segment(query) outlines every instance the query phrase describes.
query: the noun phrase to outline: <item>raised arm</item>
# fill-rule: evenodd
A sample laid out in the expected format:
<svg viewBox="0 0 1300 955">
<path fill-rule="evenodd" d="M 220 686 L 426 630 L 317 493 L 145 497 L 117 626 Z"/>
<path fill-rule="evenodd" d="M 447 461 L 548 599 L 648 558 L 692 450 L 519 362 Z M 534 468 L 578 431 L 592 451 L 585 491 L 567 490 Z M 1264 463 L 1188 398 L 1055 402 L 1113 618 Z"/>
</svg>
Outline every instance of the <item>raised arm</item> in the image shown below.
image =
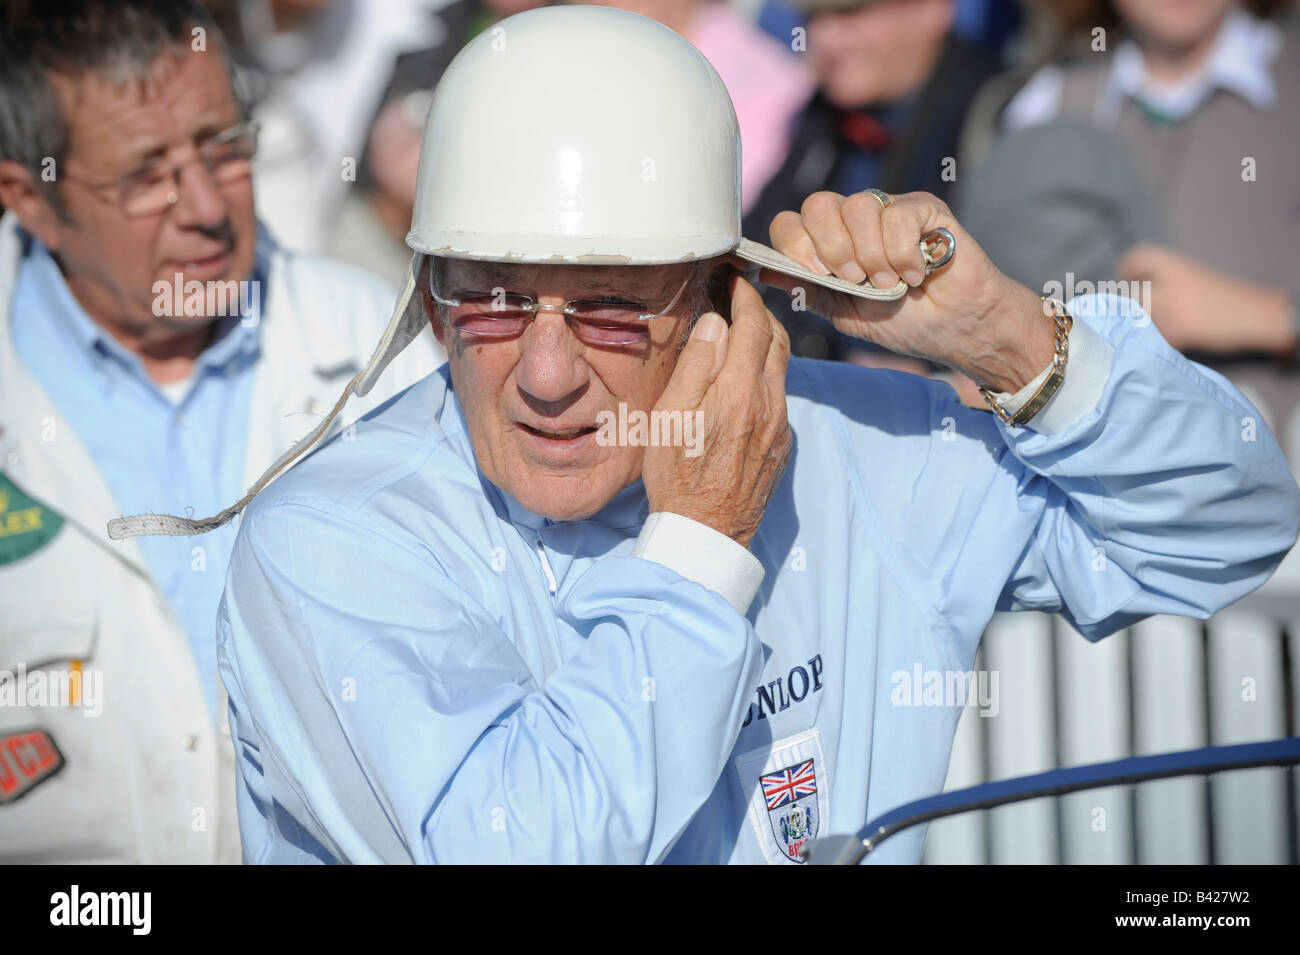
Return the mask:
<svg viewBox="0 0 1300 955">
<path fill-rule="evenodd" d="M 1012 426 L 985 412 L 964 408 L 945 385 L 919 381 L 886 412 L 881 403 L 843 386 L 832 398 L 860 421 L 890 413 L 899 419 L 885 428 L 857 428 L 849 453 L 863 474 L 886 452 L 873 444 L 881 430 L 914 436 L 926 450 L 910 459 L 895 452 L 893 461 L 920 461 L 912 472 L 863 481 L 885 530 L 940 619 L 977 631 L 993 609 L 1059 611 L 1089 637 L 1101 637 L 1152 613 L 1208 616 L 1264 583 L 1300 533 L 1300 490 L 1261 415 L 1225 378 L 1175 352 L 1135 301 L 1113 296 L 1084 296 L 1067 304 L 1074 318 L 1064 380 L 1049 402 L 1025 426 Z M 1054 352 L 1054 324 L 1034 293 L 1000 273 L 939 200 L 921 193 L 900 197 L 887 206 L 871 194 L 845 198 L 824 193 L 772 223 L 773 245 L 799 262 L 851 262 L 881 285 L 901 274 L 914 288 L 898 303 L 867 302 L 809 288 L 808 306 L 832 318 L 841 330 L 956 368 L 997 394 L 1009 412 L 1025 404 L 1043 381 Z M 958 245 L 952 263 L 922 280 L 919 235 L 940 226 L 953 231 Z M 847 264 L 835 270 L 845 278 L 853 274 Z"/>
</svg>

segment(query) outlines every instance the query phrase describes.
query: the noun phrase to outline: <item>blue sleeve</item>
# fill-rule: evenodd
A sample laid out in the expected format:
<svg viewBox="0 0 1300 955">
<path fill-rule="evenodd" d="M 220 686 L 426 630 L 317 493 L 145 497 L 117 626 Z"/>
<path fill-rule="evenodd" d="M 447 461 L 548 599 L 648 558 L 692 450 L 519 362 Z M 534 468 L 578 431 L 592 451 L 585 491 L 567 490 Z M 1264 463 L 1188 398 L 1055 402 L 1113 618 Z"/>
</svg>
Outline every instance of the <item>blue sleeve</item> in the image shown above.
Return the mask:
<svg viewBox="0 0 1300 955">
<path fill-rule="evenodd" d="M 989 411 L 965 407 L 947 384 L 897 373 L 826 370 L 819 374 L 835 406 L 851 484 L 862 503 L 864 535 L 905 589 L 938 625 L 954 633 L 979 635 L 993 611 L 1035 610 L 1061 614 L 1089 639 L 1099 639 L 1149 615 L 1165 613 L 1206 618 L 1259 586 L 1269 577 L 1300 533 L 1300 493 L 1282 452 L 1259 412 L 1223 377 L 1172 350 L 1134 302 L 1110 296 L 1084 296 L 1069 304 L 1076 321 L 1084 321 L 1114 348 L 1109 373 L 1096 406 L 1057 434 L 1007 427 Z"/>
<path fill-rule="evenodd" d="M 1089 639 L 1098 639 L 1150 615 L 1164 613 L 1206 618 L 1257 588 L 1270 576 L 1300 534 L 1300 491 L 1281 450 L 1260 413 L 1222 375 L 1188 360 L 1167 344 L 1146 315 L 1130 301 L 1101 295 L 1080 297 L 1070 304 L 1076 319 L 1086 321 L 1114 346 L 1113 366 L 1096 408 L 1059 434 L 1044 434 L 997 424 L 1023 474 L 1022 497 L 1039 519 L 998 601 L 997 610 L 1031 609 L 1062 613 Z"/>
<path fill-rule="evenodd" d="M 283 500 L 254 505 L 239 531 L 219 620 L 219 662 L 231 699 L 231 723 L 239 764 L 240 821 L 247 861 L 450 862 L 649 862 L 661 859 L 711 792 L 735 741 L 762 658 L 753 628 L 723 598 L 647 560 L 611 557 L 596 562 L 555 611 L 590 633 L 538 687 L 503 628 L 512 608 L 479 606 L 429 556 L 356 524 L 353 514 Z"/>
</svg>

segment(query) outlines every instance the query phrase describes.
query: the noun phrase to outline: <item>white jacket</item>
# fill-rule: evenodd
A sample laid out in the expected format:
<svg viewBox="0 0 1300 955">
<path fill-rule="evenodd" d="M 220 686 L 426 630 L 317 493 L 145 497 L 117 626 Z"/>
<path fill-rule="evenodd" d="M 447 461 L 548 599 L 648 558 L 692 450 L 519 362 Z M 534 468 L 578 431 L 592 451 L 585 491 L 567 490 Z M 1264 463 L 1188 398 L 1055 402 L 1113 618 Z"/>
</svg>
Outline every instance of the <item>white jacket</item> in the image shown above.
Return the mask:
<svg viewBox="0 0 1300 955">
<path fill-rule="evenodd" d="M 234 765 L 224 688 L 219 692 L 219 728 L 213 726 L 187 635 L 151 577 L 137 540 L 109 540 L 105 524 L 121 513 L 89 453 L 13 350 L 11 307 L 22 250 L 15 216 L 0 218 L 0 475 L 0 556 L 0 624 L 0 862 L 37 861 L 176 863 L 238 862 L 240 855 L 234 796 Z M 395 291 L 362 270 L 279 248 L 263 236 L 258 245 L 269 265 L 245 467 L 245 487 L 330 409 L 349 378 L 366 363 L 392 313 Z M 343 425 L 437 367 L 443 357 L 430 332 L 402 354 L 366 399 L 353 398 L 341 417 Z M 35 694 L 47 690 L 65 705 L 71 692 L 67 674 L 81 667 L 81 706 L 48 706 Z M 97 717 L 85 703 L 102 672 L 102 708 Z M 13 560 L 62 517 L 63 524 L 43 546 Z"/>
</svg>

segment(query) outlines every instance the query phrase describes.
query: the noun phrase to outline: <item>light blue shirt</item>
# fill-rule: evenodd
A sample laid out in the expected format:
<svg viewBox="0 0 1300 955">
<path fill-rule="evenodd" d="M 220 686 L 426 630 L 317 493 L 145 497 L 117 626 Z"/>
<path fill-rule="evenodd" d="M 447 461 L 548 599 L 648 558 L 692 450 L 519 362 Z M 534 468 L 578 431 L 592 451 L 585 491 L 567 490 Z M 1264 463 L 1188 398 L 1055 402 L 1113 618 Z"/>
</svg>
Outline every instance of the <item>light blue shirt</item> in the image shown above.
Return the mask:
<svg viewBox="0 0 1300 955">
<path fill-rule="evenodd" d="M 983 629 L 996 610 L 1058 611 L 1092 641 L 1158 612 L 1206 617 L 1263 583 L 1300 532 L 1300 491 L 1261 416 L 1223 377 L 1180 356 L 1127 300 L 1085 296 L 1070 306 L 1110 352 L 1094 403 L 1058 431 L 1006 427 L 990 413 L 962 406 L 948 385 L 906 374 L 794 359 L 786 381 L 795 452 L 750 549 L 764 571 L 757 595 L 737 602 L 647 556 L 648 502 L 636 483 L 589 520 L 557 523 L 530 513 L 480 474 L 446 365 L 363 420 L 351 440 L 334 440 L 272 485 L 244 514 L 219 615 L 218 658 L 230 697 L 244 858 L 258 862 L 723 862 L 788 864 L 810 836 L 856 831 L 870 817 L 942 789 L 960 705 L 899 684 L 899 675 L 969 674 Z M 919 861 L 925 830 L 917 826 L 885 844 L 872 861 Z"/>
<path fill-rule="evenodd" d="M 192 380 L 182 398 L 174 403 L 146 374 L 138 358 L 92 321 L 71 292 L 57 264 L 42 244 L 33 239 L 18 272 L 12 315 L 15 350 L 92 457 L 122 513 L 215 513 L 242 493 L 253 378 L 259 354 L 258 314 L 220 319 L 214 341 L 197 359 Z M 189 637 L 213 719 L 218 715 L 214 623 L 235 530 L 228 525 L 198 537 L 143 537 L 140 542 L 150 572 Z"/>
</svg>

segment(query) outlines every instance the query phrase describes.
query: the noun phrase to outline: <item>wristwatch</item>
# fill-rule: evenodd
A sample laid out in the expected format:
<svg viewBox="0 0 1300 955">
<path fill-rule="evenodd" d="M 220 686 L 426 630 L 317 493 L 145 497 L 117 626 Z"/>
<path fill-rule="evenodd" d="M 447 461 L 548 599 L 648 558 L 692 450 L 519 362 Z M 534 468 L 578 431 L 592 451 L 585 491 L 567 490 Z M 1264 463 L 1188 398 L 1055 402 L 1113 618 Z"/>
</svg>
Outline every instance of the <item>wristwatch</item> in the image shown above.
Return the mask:
<svg viewBox="0 0 1300 955">
<path fill-rule="evenodd" d="M 980 391 L 995 414 L 1009 427 L 1022 427 L 1032 419 L 1048 402 L 1060 387 L 1064 380 L 1069 348 L 1069 334 L 1074 320 L 1061 300 L 1043 298 L 1044 305 L 1049 307 L 1054 317 L 1055 327 L 1054 337 L 1055 343 L 1054 357 L 1047 378 L 1026 404 L 1013 415 L 1008 414 L 994 395 L 986 388 L 980 386 Z"/>
</svg>

